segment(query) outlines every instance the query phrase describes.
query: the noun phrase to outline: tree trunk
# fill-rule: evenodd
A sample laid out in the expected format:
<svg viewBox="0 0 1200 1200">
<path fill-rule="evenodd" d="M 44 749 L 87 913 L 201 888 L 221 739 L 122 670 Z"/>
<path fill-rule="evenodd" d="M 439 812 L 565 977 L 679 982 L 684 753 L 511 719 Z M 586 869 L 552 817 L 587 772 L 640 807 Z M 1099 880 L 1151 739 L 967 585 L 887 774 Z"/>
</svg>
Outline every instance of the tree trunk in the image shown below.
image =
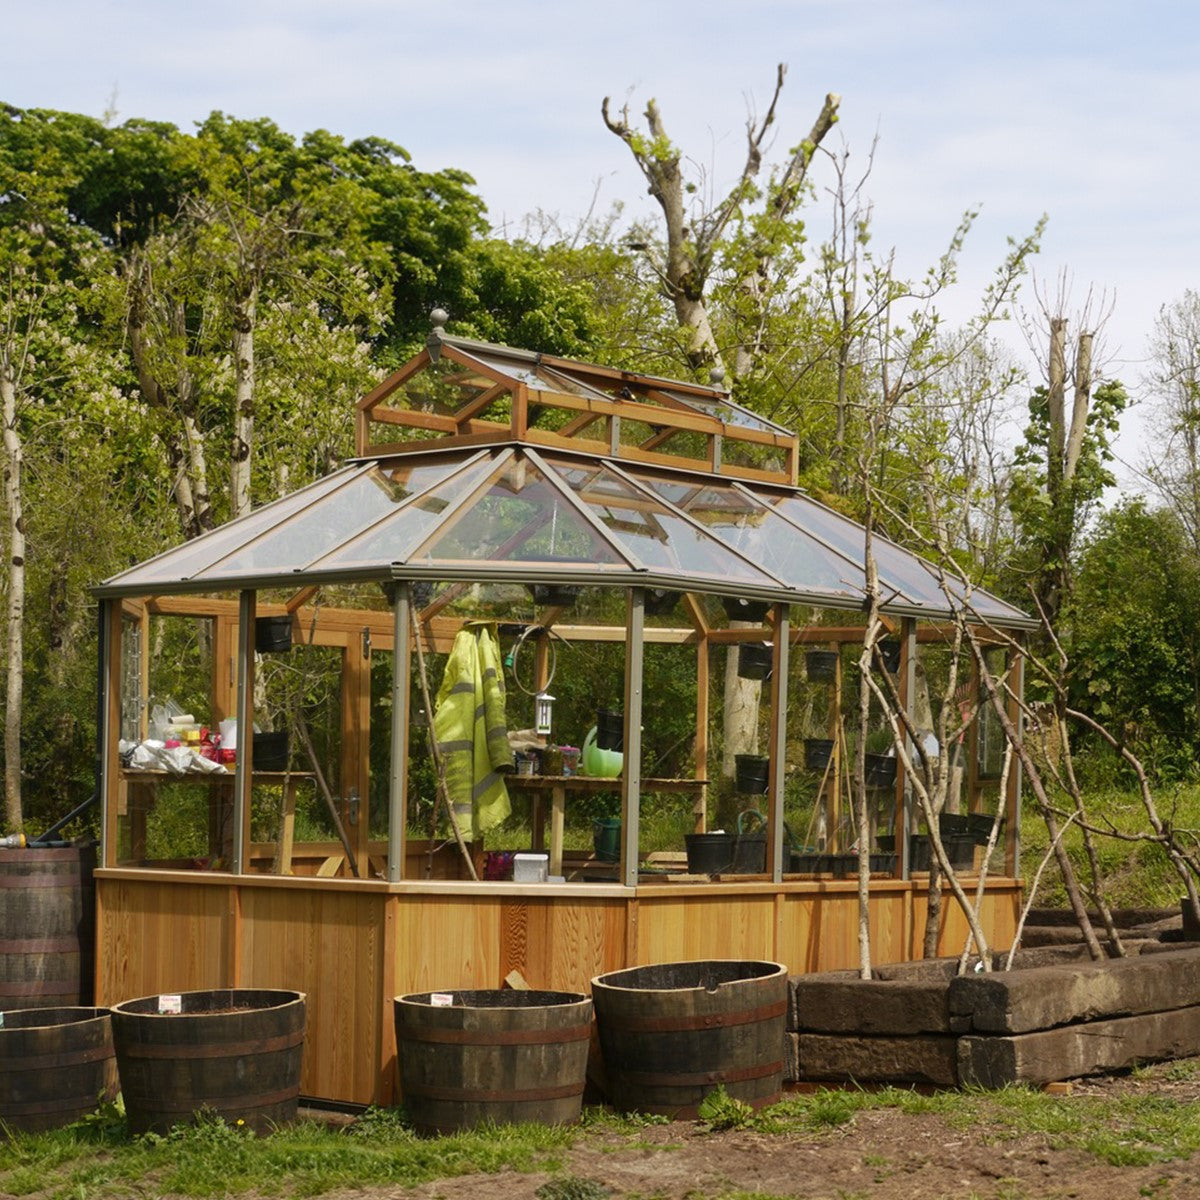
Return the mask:
<svg viewBox="0 0 1200 1200">
<path fill-rule="evenodd" d="M 251 512 L 251 473 L 254 432 L 254 393 L 255 383 L 254 338 L 257 296 L 257 286 L 251 283 L 236 299 L 233 317 L 233 352 L 235 367 L 235 404 L 233 441 L 231 457 L 231 518 L 235 519 Z"/>
<path fill-rule="evenodd" d="M 7 579 L 8 593 L 7 630 L 6 701 L 4 737 L 5 757 L 5 818 L 8 830 L 20 832 L 23 826 L 21 734 L 23 699 L 25 576 L 26 549 L 23 510 L 22 476 L 23 450 L 17 428 L 16 386 L 7 356 L 0 363 L 0 410 L 3 422 L 4 472 L 8 522 L 9 549 Z"/>
</svg>

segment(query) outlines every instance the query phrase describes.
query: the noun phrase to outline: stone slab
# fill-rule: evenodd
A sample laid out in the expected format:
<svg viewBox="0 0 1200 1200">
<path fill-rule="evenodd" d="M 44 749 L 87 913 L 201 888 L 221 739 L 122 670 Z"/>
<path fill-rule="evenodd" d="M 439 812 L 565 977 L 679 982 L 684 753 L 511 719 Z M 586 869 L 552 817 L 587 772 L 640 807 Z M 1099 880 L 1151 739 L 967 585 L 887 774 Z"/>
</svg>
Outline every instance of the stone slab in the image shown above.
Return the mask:
<svg viewBox="0 0 1200 1200">
<path fill-rule="evenodd" d="M 862 980 L 851 972 L 828 972 L 796 977 L 792 980 L 789 1029 L 798 1032 L 811 1032 L 903 1035 L 949 1031 L 948 984 L 945 978 L 920 979 Z"/>
<path fill-rule="evenodd" d="M 969 1017 L 969 1030 L 978 1033 L 1015 1034 L 1120 1016 L 1169 1011 L 1200 1004 L 1200 953 L 1190 949 L 1097 962 L 1073 963 L 964 976 L 953 979 L 948 987 L 948 1007 L 952 1025 L 963 1029 Z"/>
<path fill-rule="evenodd" d="M 957 1073 L 962 1085 L 995 1088 L 1017 1083 L 1039 1084 L 1126 1069 L 1139 1063 L 1200 1055 L 1200 1005 L 1168 1012 L 1156 1012 L 1084 1023 L 1008 1037 L 969 1035 L 958 1039 Z"/>
<path fill-rule="evenodd" d="M 878 1082 L 929 1084 L 940 1087 L 958 1087 L 958 1039 L 950 1035 L 914 1035 L 906 1037 L 840 1035 L 801 1033 L 793 1035 L 795 1081 Z"/>
</svg>

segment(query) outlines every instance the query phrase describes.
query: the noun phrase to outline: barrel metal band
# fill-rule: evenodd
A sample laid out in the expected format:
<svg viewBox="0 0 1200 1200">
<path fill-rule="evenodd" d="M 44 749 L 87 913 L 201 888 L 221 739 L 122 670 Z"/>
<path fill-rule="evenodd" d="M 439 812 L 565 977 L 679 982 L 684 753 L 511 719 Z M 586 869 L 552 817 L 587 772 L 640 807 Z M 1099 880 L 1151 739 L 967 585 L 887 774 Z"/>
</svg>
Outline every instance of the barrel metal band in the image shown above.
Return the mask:
<svg viewBox="0 0 1200 1200">
<path fill-rule="evenodd" d="M 160 1043 L 122 1044 L 120 1057 L 143 1059 L 216 1059 L 268 1053 L 297 1046 L 303 1042 L 304 1030 L 299 1030 L 268 1039 L 256 1039 L 240 1043 L 216 1042 L 209 1044 L 164 1044 Z"/>
<path fill-rule="evenodd" d="M 0 889 L 18 889 L 22 890 L 39 889 L 55 889 L 67 892 L 80 892 L 80 877 L 78 871 L 47 875 L 43 873 L 22 875 L 6 874 L 0 876 Z"/>
<path fill-rule="evenodd" d="M 19 1066 L 15 1063 L 6 1064 L 6 1073 L 15 1074 L 19 1071 L 30 1071 L 50 1068 L 71 1066 L 100 1061 L 114 1057 L 114 1049 L 111 1040 L 102 1044 L 69 1052 L 50 1053 L 38 1055 L 21 1056 Z"/>
<path fill-rule="evenodd" d="M 208 1108 L 215 1108 L 230 1113 L 238 1112 L 247 1115 L 255 1114 L 260 1110 L 288 1102 L 300 1096 L 300 1086 L 298 1082 L 271 1094 L 239 1092 L 228 1096 L 193 1096 L 188 1103 L 171 1105 L 164 1100 L 158 1089 L 147 1097 L 135 1097 L 135 1100 L 146 1100 L 145 1107 L 155 1115 L 190 1114 Z"/>
<path fill-rule="evenodd" d="M 46 1007 L 57 1007 L 49 1001 L 61 999 L 62 1005 L 67 1007 L 76 1006 L 78 1002 L 80 978 L 77 971 L 74 976 L 61 979 L 17 982 L 6 981 L 0 982 L 0 997 L 17 997 L 38 996 L 47 1001 Z"/>
<path fill-rule="evenodd" d="M 407 1095 L 430 1100 L 475 1102 L 513 1102 L 567 1099 L 583 1094 L 585 1083 L 581 1081 L 550 1088 L 484 1090 L 465 1087 L 450 1087 L 402 1082 L 402 1092 Z"/>
<path fill-rule="evenodd" d="M 702 1031 L 708 1029 L 732 1027 L 755 1023 L 785 1015 L 788 1001 L 784 1000 L 754 1008 L 721 1013 L 662 1018 L 604 1014 L 601 1024 L 603 1028 L 623 1032 L 653 1032 Z"/>
<path fill-rule="evenodd" d="M 742 1082 L 766 1077 L 783 1072 L 782 1059 L 764 1064 L 755 1064 L 744 1068 L 690 1073 L 656 1073 L 610 1070 L 610 1074 L 613 1078 L 629 1084 L 644 1086 L 697 1086 L 724 1083 Z"/>
<path fill-rule="evenodd" d="M 94 1111 L 98 1106 L 97 1094 L 93 1093 L 85 1095 L 78 1094 L 53 1100 L 36 1100 L 20 1102 L 0 1102 L 0 1120 L 10 1116 L 76 1112 L 81 1116 Z"/>
<path fill-rule="evenodd" d="M 441 1029 L 425 1027 L 402 1027 L 398 1032 L 398 1040 L 455 1045 L 527 1045 L 538 1044 L 555 1045 L 589 1040 L 591 1029 L 589 1023 L 552 1030 L 536 1030 L 482 1031 L 459 1029 Z"/>
<path fill-rule="evenodd" d="M 27 939 L 0 939 L 0 953 L 65 953 L 80 950 L 80 940 L 78 936 L 71 937 L 67 936 L 59 938 Z"/>
</svg>

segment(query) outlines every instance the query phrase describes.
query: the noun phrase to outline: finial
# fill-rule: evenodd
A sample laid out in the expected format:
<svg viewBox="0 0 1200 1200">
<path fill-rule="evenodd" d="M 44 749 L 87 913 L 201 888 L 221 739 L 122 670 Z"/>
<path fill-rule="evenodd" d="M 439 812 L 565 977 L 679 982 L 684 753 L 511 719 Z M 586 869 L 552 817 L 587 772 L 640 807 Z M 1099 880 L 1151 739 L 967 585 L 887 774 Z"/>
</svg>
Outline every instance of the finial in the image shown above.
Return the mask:
<svg viewBox="0 0 1200 1200">
<path fill-rule="evenodd" d="M 720 365 L 716 365 L 710 369 L 710 383 L 715 387 L 720 388 L 724 381 L 725 377 L 725 372 L 724 367 Z"/>
<path fill-rule="evenodd" d="M 431 329 L 426 342 L 426 347 L 433 362 L 438 362 L 443 341 L 444 326 L 448 320 L 448 312 L 439 306 L 431 310 L 430 314 Z"/>
</svg>

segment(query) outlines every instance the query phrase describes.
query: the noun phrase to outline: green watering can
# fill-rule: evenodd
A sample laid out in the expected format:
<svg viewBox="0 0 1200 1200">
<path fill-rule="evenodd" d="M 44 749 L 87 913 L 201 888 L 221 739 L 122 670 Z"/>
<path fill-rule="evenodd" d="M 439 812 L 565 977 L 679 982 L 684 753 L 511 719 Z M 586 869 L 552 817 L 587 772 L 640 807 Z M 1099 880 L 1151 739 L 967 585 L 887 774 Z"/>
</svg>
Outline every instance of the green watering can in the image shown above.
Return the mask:
<svg viewBox="0 0 1200 1200">
<path fill-rule="evenodd" d="M 593 726 L 588 732 L 584 740 L 581 753 L 581 759 L 584 772 L 588 776 L 604 778 L 617 778 L 623 769 L 623 752 L 603 749 L 596 745 L 597 728 Z"/>
</svg>

